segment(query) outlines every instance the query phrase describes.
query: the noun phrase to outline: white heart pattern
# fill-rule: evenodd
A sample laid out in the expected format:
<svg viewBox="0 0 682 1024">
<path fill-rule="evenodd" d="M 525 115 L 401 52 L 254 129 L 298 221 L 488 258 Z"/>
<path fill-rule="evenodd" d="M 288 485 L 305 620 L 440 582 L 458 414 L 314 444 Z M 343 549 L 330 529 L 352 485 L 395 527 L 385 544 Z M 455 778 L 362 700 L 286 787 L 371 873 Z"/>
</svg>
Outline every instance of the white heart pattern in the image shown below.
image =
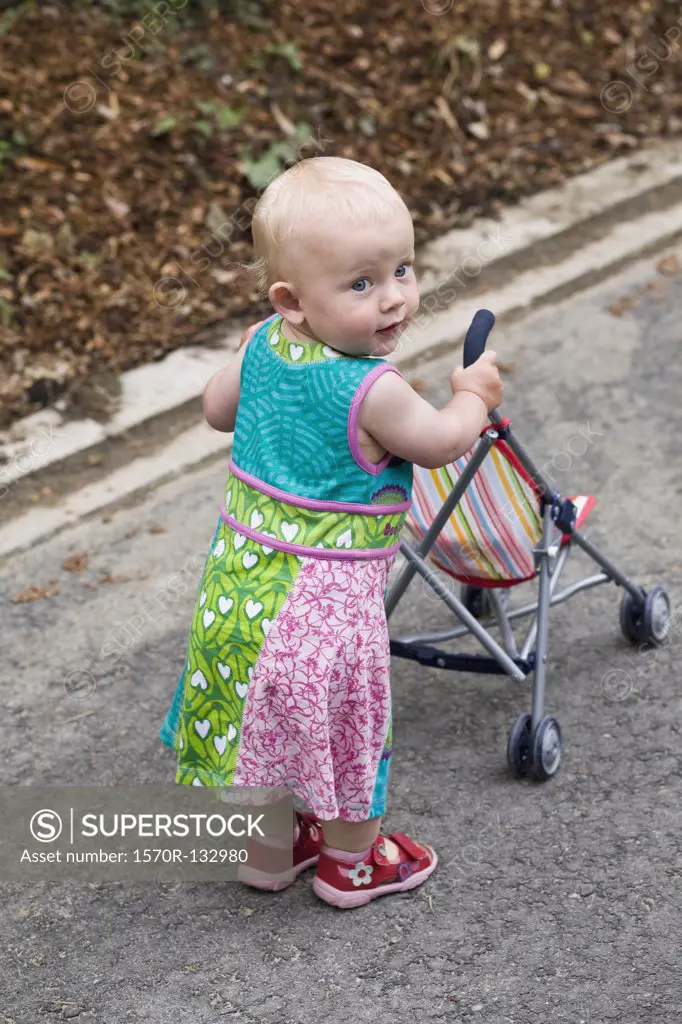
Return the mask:
<svg viewBox="0 0 682 1024">
<path fill-rule="evenodd" d="M 270 343 L 272 347 L 276 346 L 279 342 L 280 338 L 279 330 L 274 330 L 270 340 Z"/>
<path fill-rule="evenodd" d="M 235 682 L 235 688 L 239 697 L 243 699 L 248 691 L 248 684 L 240 682 Z"/>
<path fill-rule="evenodd" d="M 205 628 L 208 629 L 216 619 L 216 615 L 215 612 L 207 608 L 204 612 L 203 617 L 203 623 Z"/>
<path fill-rule="evenodd" d="M 182 749 L 184 748 L 184 742 L 181 734 L 179 737 L 179 748 Z"/>
<path fill-rule="evenodd" d="M 349 527 L 345 532 L 337 537 L 336 544 L 337 547 L 341 547 L 350 548 L 352 541 L 352 535 Z"/>
<path fill-rule="evenodd" d="M 214 736 L 214 745 L 219 755 L 224 754 L 227 744 L 227 735 L 221 736 Z"/>
<path fill-rule="evenodd" d="M 219 558 L 224 554 L 226 546 L 225 541 L 222 537 L 221 540 L 218 542 L 213 550 L 213 554 L 215 558 Z"/>
<path fill-rule="evenodd" d="M 220 674 L 222 676 L 223 680 L 227 680 L 231 674 L 231 670 L 229 666 L 222 663 L 218 663 L 217 667 Z"/>
<path fill-rule="evenodd" d="M 242 561 L 245 568 L 248 569 L 252 568 L 258 561 L 258 555 L 254 552 L 245 552 Z"/>
<path fill-rule="evenodd" d="M 229 504 L 231 496 L 231 489 L 226 492 L 224 502 L 226 508 L 229 508 Z"/>
<path fill-rule="evenodd" d="M 200 609 L 204 605 L 207 599 L 207 595 L 206 591 L 203 591 L 200 597 Z"/>
<path fill-rule="evenodd" d="M 210 729 L 210 720 L 206 719 L 201 721 L 195 721 L 194 724 L 196 731 L 202 739 L 205 739 Z"/>
<path fill-rule="evenodd" d="M 248 667 L 247 669 L 247 673 L 249 677 L 249 681 L 251 681 L 252 677 L 253 670 L 252 667 Z"/>
<path fill-rule="evenodd" d="M 269 555 L 274 549 L 268 546 L 262 545 L 262 550 L 264 554 Z M 276 535 L 267 531 L 263 531 L 263 535 L 276 539 Z"/>
<path fill-rule="evenodd" d="M 281 531 L 286 540 L 291 543 L 298 532 L 299 528 L 298 524 L 294 524 L 286 522 L 282 522 L 281 527 Z"/>
<path fill-rule="evenodd" d="M 245 611 L 249 619 L 253 619 L 257 615 L 263 610 L 263 604 L 260 602 L 255 602 L 250 599 L 248 599 L 245 606 Z"/>
<path fill-rule="evenodd" d="M 233 741 L 237 734 L 237 731 L 234 725 L 230 724 L 228 730 L 227 738 L 229 742 Z"/>
<path fill-rule="evenodd" d="M 233 606 L 234 602 L 231 598 L 227 599 L 224 595 L 220 595 L 218 603 L 219 610 L 222 615 L 227 615 Z"/>
<path fill-rule="evenodd" d="M 246 542 L 246 536 L 239 533 L 235 533 L 234 538 L 234 546 L 235 550 L 239 550 Z"/>
<path fill-rule="evenodd" d="M 192 783 L 193 786 L 203 786 L 203 785 L 200 780 L 196 777 L 195 778 Z"/>
<path fill-rule="evenodd" d="M 256 529 L 263 523 L 264 519 L 263 515 L 255 508 L 252 512 L 250 519 L 250 524 L 251 528 Z"/>
<path fill-rule="evenodd" d="M 337 358 L 340 354 L 327 346 L 325 344 L 322 349 L 324 354 L 331 358 Z"/>
<path fill-rule="evenodd" d="M 292 360 L 297 361 L 303 354 L 304 350 L 303 346 L 296 345 L 290 343 L 289 350 Z"/>
<path fill-rule="evenodd" d="M 208 689 L 208 683 L 206 679 L 201 670 L 197 670 L 192 676 L 190 681 L 192 686 L 195 687 L 200 686 L 202 690 Z"/>
<path fill-rule="evenodd" d="M 262 626 L 263 632 L 267 635 L 271 627 L 271 621 L 267 618 L 262 619 Z"/>
</svg>

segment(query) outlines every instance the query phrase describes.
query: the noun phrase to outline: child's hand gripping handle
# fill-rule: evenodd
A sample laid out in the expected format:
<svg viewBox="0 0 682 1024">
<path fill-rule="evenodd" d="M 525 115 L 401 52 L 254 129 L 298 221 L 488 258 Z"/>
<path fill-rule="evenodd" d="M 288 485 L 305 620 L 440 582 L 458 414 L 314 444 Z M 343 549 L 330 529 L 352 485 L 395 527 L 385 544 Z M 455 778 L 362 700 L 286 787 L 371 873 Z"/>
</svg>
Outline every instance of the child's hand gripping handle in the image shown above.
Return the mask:
<svg viewBox="0 0 682 1024">
<path fill-rule="evenodd" d="M 489 335 L 495 323 L 495 315 L 488 309 L 479 309 L 474 316 L 465 337 L 463 353 L 463 365 L 465 369 L 474 364 L 480 357 L 484 353 Z M 501 415 L 494 409 L 490 414 L 490 421 L 494 423 L 501 422 Z"/>
</svg>

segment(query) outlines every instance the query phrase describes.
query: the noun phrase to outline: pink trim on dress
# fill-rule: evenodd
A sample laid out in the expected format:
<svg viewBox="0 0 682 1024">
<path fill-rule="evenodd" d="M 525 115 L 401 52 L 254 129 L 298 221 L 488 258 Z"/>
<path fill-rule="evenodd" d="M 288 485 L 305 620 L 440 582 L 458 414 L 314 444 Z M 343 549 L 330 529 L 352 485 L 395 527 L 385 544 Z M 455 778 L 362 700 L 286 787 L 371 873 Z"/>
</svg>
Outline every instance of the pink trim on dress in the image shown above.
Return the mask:
<svg viewBox="0 0 682 1024">
<path fill-rule="evenodd" d="M 221 517 L 224 523 L 240 534 L 249 538 L 266 547 L 275 549 L 308 557 L 339 560 L 376 560 L 385 559 L 395 555 L 401 544 L 393 545 L 389 548 L 379 549 L 353 549 L 344 551 L 292 544 L 256 531 L 242 523 L 227 513 L 223 505 L 221 511 Z"/>
<path fill-rule="evenodd" d="M 366 459 L 359 446 L 358 439 L 358 427 L 361 403 L 372 384 L 384 373 L 388 371 L 396 372 L 402 377 L 402 373 L 393 365 L 389 363 L 382 363 L 367 374 L 357 389 L 351 403 L 348 420 L 348 438 L 350 450 L 353 458 L 360 468 L 373 475 L 377 475 L 383 471 L 394 456 L 389 451 L 379 463 L 375 464 Z"/>
<path fill-rule="evenodd" d="M 303 497 L 295 495 L 265 483 L 247 472 L 238 468 L 230 457 L 228 464 L 228 468 L 233 475 L 263 493 L 295 506 L 315 510 L 353 512 L 380 516 L 405 511 L 411 507 L 412 500 L 397 504 L 387 504 L 375 505 L 328 501 Z"/>
</svg>

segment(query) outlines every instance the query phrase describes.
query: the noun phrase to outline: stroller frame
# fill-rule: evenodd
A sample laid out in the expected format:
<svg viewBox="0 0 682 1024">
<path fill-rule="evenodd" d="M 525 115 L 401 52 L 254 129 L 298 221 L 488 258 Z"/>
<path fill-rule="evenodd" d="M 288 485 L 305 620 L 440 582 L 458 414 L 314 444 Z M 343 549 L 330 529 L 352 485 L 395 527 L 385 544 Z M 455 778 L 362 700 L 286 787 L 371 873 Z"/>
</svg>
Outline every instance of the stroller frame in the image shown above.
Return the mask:
<svg viewBox="0 0 682 1024">
<path fill-rule="evenodd" d="M 544 714 L 547 671 L 550 608 L 581 592 L 611 581 L 625 590 L 620 609 L 621 631 L 632 644 L 661 644 L 668 634 L 670 623 L 670 603 L 662 587 L 654 586 L 648 593 L 623 573 L 576 528 L 577 510 L 570 498 L 563 498 L 533 462 L 507 422 L 495 411 L 462 473 L 416 549 L 402 539 L 399 548 L 407 561 L 385 598 L 385 613 L 388 621 L 415 574 L 419 574 L 460 620 L 461 624 L 451 629 L 390 638 L 390 654 L 428 666 L 463 671 L 506 675 L 520 683 L 533 673 L 532 713 L 521 715 L 510 728 L 507 746 L 507 760 L 516 777 L 531 775 L 540 780 L 551 778 L 560 766 L 563 744 L 558 720 Z M 441 583 L 425 559 L 497 438 L 503 439 L 536 485 L 542 521 L 542 535 L 533 552 L 538 585 L 537 601 L 508 611 L 495 586 L 486 587 L 484 592 L 492 614 L 477 615 L 470 599 L 466 604 Z M 602 570 L 557 591 L 560 576 L 573 546 L 578 545 Z M 494 318 L 488 310 L 477 312 L 466 338 L 464 365 L 471 365 L 482 351 Z M 447 652 L 430 644 L 473 634 L 489 655 Z M 532 614 L 533 619 L 519 650 L 510 622 Z M 494 640 L 486 627 L 498 627 L 501 643 Z M 553 541 L 557 529 L 561 532 L 561 542 Z"/>
</svg>

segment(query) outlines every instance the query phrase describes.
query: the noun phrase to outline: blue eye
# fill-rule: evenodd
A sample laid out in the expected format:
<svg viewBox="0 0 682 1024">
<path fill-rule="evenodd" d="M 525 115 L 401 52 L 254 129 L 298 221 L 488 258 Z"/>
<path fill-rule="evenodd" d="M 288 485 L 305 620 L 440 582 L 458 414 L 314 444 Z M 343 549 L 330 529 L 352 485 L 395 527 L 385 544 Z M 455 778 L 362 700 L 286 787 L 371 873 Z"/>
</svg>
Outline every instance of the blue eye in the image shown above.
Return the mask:
<svg viewBox="0 0 682 1024">
<path fill-rule="evenodd" d="M 401 278 L 406 276 L 410 267 L 406 264 L 402 264 L 397 268 L 396 272 L 396 276 Z M 402 269 L 403 273 L 399 273 Z"/>
<path fill-rule="evenodd" d="M 351 287 L 355 291 L 359 293 L 363 293 L 365 289 L 364 287 L 358 288 L 355 286 L 361 285 L 365 282 L 369 283 L 369 279 L 365 277 L 366 278 L 361 278 L 354 282 Z"/>
</svg>

